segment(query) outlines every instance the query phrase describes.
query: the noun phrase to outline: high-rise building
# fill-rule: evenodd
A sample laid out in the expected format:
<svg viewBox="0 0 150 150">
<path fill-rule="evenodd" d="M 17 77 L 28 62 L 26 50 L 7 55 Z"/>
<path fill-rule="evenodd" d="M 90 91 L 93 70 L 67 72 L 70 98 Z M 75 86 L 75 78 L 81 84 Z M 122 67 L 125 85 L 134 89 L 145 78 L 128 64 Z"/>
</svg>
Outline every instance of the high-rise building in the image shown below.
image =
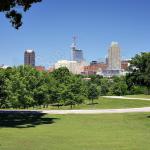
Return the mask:
<svg viewBox="0 0 150 150">
<path fill-rule="evenodd" d="M 105 62 L 108 66 L 108 57 L 105 58 Z"/>
<path fill-rule="evenodd" d="M 83 51 L 81 50 L 76 49 L 72 49 L 72 51 L 73 61 L 82 62 L 83 60 Z"/>
<path fill-rule="evenodd" d="M 112 42 L 110 47 L 108 51 L 108 69 L 111 70 L 120 70 L 121 68 L 121 59 L 120 52 L 120 48 L 117 42 Z"/>
<path fill-rule="evenodd" d="M 73 37 L 73 43 L 71 49 L 72 47 L 71 51 L 72 49 L 72 61 L 75 61 L 80 62 L 84 61 L 83 55 L 83 51 L 79 49 L 77 49 L 76 42 L 76 37 Z"/>
<path fill-rule="evenodd" d="M 35 52 L 32 50 L 26 50 L 24 53 L 24 65 L 30 65 L 34 67 L 35 65 Z"/>
</svg>

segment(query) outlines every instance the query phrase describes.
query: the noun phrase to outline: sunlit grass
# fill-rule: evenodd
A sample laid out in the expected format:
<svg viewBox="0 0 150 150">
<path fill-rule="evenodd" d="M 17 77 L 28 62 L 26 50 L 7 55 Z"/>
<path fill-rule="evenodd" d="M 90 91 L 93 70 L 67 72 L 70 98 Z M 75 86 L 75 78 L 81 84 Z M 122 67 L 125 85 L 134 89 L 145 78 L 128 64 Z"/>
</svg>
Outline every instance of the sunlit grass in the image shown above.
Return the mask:
<svg viewBox="0 0 150 150">
<path fill-rule="evenodd" d="M 150 146 L 150 141 L 149 143 L 150 135 L 150 113 L 132 113 L 128 114 L 124 114 L 90 115 L 48 115 L 43 118 L 49 119 L 54 118 L 53 123 L 47 124 L 40 124 L 33 126 L 35 127 L 30 126 L 26 128 L 4 127 L 6 126 L 0 127 L 0 150 L 50 150 L 48 149 L 55 150 L 149 150 Z"/>
<path fill-rule="evenodd" d="M 150 99 L 150 95 L 146 95 L 143 94 L 139 95 L 127 95 L 126 97 L 139 98 L 145 98 Z"/>
<path fill-rule="evenodd" d="M 94 104 L 91 104 L 91 102 L 92 101 L 86 100 L 84 104 L 76 105 L 72 108 L 75 109 L 111 109 L 115 108 L 113 109 L 122 108 L 131 108 L 146 107 L 150 107 L 150 101 L 138 100 L 122 99 L 112 99 L 100 97 L 100 98 L 94 101 Z M 46 109 L 71 109 L 70 106 L 63 106 L 59 108 L 58 107 L 50 106 L 47 108 L 43 108 Z M 42 107 L 41 109 L 43 109 Z"/>
<path fill-rule="evenodd" d="M 87 100 L 85 100 L 83 104 L 73 106 L 72 110 L 73 109 L 111 109 L 128 108 L 135 108 L 146 107 L 150 107 L 150 101 L 142 100 L 130 99 L 132 100 L 128 99 L 115 99 L 101 97 L 98 99 L 94 100 L 94 104 L 91 104 L 91 101 Z M 62 110 L 67 110 L 72 108 L 69 106 L 62 106 L 58 108 L 57 106 L 50 106 L 47 108 L 43 108 L 43 106 L 39 107 L 33 107 L 27 109 L 32 110 L 32 109 L 37 110 L 57 110 L 55 109 Z"/>
</svg>

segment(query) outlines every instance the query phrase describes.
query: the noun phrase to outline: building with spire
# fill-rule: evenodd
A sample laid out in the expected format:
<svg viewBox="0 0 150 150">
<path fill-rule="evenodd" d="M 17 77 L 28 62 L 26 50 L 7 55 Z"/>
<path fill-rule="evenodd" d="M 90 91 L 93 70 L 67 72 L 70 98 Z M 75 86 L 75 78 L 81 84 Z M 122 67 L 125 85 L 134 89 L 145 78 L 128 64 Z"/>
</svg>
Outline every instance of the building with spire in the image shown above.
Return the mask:
<svg viewBox="0 0 150 150">
<path fill-rule="evenodd" d="M 72 62 L 73 61 L 81 62 L 84 61 L 83 55 L 83 51 L 79 49 L 77 49 L 76 41 L 76 37 L 73 37 L 73 43 L 71 47 L 72 58 Z"/>
</svg>

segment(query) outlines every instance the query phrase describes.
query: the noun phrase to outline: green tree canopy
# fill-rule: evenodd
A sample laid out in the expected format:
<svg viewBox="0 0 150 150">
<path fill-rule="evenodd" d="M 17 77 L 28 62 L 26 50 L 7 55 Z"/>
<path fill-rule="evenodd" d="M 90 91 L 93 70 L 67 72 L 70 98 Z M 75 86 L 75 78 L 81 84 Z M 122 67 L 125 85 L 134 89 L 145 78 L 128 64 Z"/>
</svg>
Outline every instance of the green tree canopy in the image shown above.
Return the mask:
<svg viewBox="0 0 150 150">
<path fill-rule="evenodd" d="M 59 82 L 61 83 L 68 84 L 68 83 L 70 79 L 71 74 L 67 68 L 66 67 L 62 67 L 60 68 L 59 68 L 55 70 L 52 72 L 52 76 Z"/>
<path fill-rule="evenodd" d="M 130 83 L 130 86 L 135 85 L 146 86 L 148 90 L 148 94 L 150 94 L 150 52 L 143 52 L 145 53 L 138 54 L 133 58 L 131 59 L 129 69 L 129 74 L 127 76 L 127 81 L 129 85 Z"/>
<path fill-rule="evenodd" d="M 97 98 L 98 98 L 99 94 L 99 92 L 97 88 L 96 84 L 91 84 L 88 88 L 88 94 L 87 92 L 88 99 L 92 100 L 92 104 L 93 104 L 93 100 Z"/>
<path fill-rule="evenodd" d="M 114 95 L 120 95 L 118 96 L 125 95 L 127 94 L 127 85 L 125 80 L 124 77 L 115 77 L 117 76 L 113 77 L 112 85 L 111 88 L 110 92 Z"/>
</svg>

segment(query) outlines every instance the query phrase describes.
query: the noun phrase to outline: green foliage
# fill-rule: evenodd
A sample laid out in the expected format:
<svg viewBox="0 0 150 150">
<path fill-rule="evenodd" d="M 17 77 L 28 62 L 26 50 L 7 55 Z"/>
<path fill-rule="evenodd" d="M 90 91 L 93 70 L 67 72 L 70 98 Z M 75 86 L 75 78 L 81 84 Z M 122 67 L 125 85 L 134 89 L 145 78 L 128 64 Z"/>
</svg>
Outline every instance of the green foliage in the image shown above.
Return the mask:
<svg viewBox="0 0 150 150">
<path fill-rule="evenodd" d="M 130 62 L 129 73 L 127 76 L 127 82 L 130 88 L 134 85 L 144 86 L 147 87 L 148 91 L 148 94 L 150 94 L 150 52 L 143 52 L 145 53 L 138 54 L 133 58 L 132 59 Z"/>
<path fill-rule="evenodd" d="M 63 68 L 56 69 L 53 73 L 50 74 L 46 72 L 39 72 L 37 71 L 33 68 L 29 66 L 18 66 L 20 67 L 16 67 L 4 70 L 5 69 L 0 70 L 0 103 L 0 108 L 10 108 L 8 107 L 17 108 L 27 108 L 32 106 L 33 107 L 42 107 L 40 106 L 46 107 L 50 104 L 61 106 L 62 104 L 65 105 L 69 105 L 72 107 L 73 105 L 80 104 L 82 103 L 85 97 L 85 92 L 84 94 L 85 87 L 82 79 L 80 76 L 76 76 L 70 73 L 68 69 L 63 67 Z"/>
<path fill-rule="evenodd" d="M 52 76 L 60 83 L 68 84 L 67 83 L 69 82 L 69 78 L 71 75 L 71 74 L 67 68 L 66 67 L 62 67 L 58 69 L 57 69 L 52 72 Z"/>
<path fill-rule="evenodd" d="M 30 66 L 20 66 L 12 68 L 4 69 L 0 69 L 0 108 L 19 108 L 40 107 L 47 107 L 50 105 L 57 106 L 59 107 L 65 105 L 70 105 L 70 107 L 76 106 L 84 103 L 86 99 L 92 100 L 92 105 L 95 98 L 96 99 L 101 95 L 122 95 L 134 93 L 139 94 L 142 92 L 137 87 L 132 85 L 129 92 L 126 81 L 129 81 L 125 77 L 121 77 L 105 78 L 96 75 L 90 76 L 92 80 L 84 80 L 84 77 L 80 75 L 74 75 L 70 73 L 68 69 L 64 67 L 57 69 L 53 73 L 43 72 L 39 72 L 34 68 Z"/>
<path fill-rule="evenodd" d="M 128 94 L 127 93 L 127 85 L 124 78 L 122 77 L 113 77 L 113 81 L 112 85 L 111 90 L 112 95 L 118 95 L 119 96 Z"/>
<path fill-rule="evenodd" d="M 103 77 L 99 75 L 89 75 L 89 78 L 91 78 L 91 83 L 99 85 L 101 85 L 101 80 Z"/>
<path fill-rule="evenodd" d="M 5 73 L 3 69 L 0 69 L 0 108 L 4 108 L 8 106 L 7 100 L 6 99 L 7 97 L 5 84 L 6 80 L 5 82 Z"/>
<path fill-rule="evenodd" d="M 43 0 L 0 0 L 0 12 L 4 12 L 6 17 L 10 20 L 10 22 L 14 28 L 15 27 L 17 30 L 22 24 L 22 17 L 21 13 L 18 13 L 18 7 L 23 9 L 24 13 L 25 12 L 31 7 L 33 3 L 41 2 Z"/>
<path fill-rule="evenodd" d="M 101 81 L 101 85 L 100 83 L 101 87 L 101 95 L 103 96 L 104 95 L 108 95 L 108 94 L 110 90 L 110 88 L 112 84 L 110 83 L 113 82 L 109 79 L 107 78 L 102 78 Z"/>
<path fill-rule="evenodd" d="M 88 99 L 92 100 L 92 104 L 93 104 L 93 100 L 98 98 L 99 94 L 97 87 L 95 84 L 91 84 L 88 88 L 88 92 L 87 97 L 88 95 Z"/>
<path fill-rule="evenodd" d="M 133 85 L 130 89 L 130 91 L 128 91 L 128 94 L 146 94 L 145 91 L 146 91 L 146 87 L 135 85 Z"/>
</svg>

